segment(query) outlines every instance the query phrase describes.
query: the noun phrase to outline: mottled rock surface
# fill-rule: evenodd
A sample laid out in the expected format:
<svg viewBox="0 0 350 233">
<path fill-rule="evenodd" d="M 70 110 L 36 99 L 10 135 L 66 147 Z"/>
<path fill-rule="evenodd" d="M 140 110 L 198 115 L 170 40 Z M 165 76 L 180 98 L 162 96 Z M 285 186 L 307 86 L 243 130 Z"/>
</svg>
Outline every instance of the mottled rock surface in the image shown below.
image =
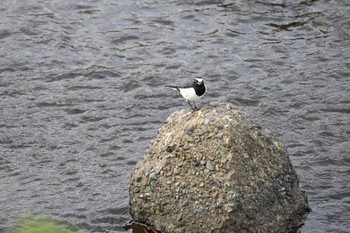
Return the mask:
<svg viewBox="0 0 350 233">
<path fill-rule="evenodd" d="M 205 106 L 197 111 L 187 109 L 175 112 L 169 117 L 167 122 L 159 131 L 159 135 L 153 141 L 146 151 L 142 160 L 138 162 L 132 174 L 129 192 L 130 198 L 131 214 L 135 220 L 145 223 L 164 233 L 241 232 L 285 232 L 290 222 L 305 213 L 308 209 L 306 196 L 299 188 L 297 176 L 287 156 L 285 147 L 264 128 L 252 122 L 247 115 L 232 104 L 223 103 Z"/>
</svg>

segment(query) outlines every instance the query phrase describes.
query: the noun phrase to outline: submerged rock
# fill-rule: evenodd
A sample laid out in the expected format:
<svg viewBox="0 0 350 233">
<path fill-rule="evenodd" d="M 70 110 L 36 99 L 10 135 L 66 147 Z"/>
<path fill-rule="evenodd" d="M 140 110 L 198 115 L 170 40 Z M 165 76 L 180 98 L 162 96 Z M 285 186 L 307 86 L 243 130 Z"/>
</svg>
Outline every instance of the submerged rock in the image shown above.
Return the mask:
<svg viewBox="0 0 350 233">
<path fill-rule="evenodd" d="M 284 232 L 287 228 L 291 221 L 304 214 L 308 209 L 307 199 L 304 192 L 300 190 L 297 176 L 286 153 L 284 145 L 275 138 L 264 128 L 252 122 L 244 112 L 240 111 L 233 105 L 225 103 L 211 106 L 205 106 L 197 111 L 187 109 L 175 112 L 168 118 L 168 122 L 159 130 L 159 135 L 153 141 L 146 151 L 142 160 L 138 162 L 132 173 L 129 192 L 130 196 L 130 212 L 135 220 L 153 226 L 156 230 L 166 233 L 188 232 L 192 233 L 213 232 Z"/>
</svg>

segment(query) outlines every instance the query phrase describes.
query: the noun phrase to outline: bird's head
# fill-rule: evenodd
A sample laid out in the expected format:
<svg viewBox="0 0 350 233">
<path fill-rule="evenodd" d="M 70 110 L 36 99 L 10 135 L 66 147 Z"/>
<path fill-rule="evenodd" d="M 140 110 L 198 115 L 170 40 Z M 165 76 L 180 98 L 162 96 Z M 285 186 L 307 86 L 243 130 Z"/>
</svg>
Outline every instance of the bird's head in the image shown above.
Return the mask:
<svg viewBox="0 0 350 233">
<path fill-rule="evenodd" d="M 203 79 L 199 77 L 197 78 L 195 78 L 194 81 L 196 84 L 197 85 L 203 85 L 204 83 Z"/>
</svg>

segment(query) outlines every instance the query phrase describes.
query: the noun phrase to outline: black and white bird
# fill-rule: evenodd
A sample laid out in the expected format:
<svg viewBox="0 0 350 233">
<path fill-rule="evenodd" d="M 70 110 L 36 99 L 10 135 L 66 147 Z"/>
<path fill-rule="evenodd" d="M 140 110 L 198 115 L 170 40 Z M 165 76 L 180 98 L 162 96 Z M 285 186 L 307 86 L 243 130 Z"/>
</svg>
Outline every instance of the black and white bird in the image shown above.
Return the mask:
<svg viewBox="0 0 350 233">
<path fill-rule="evenodd" d="M 195 101 L 203 97 L 207 90 L 207 89 L 202 78 L 198 77 L 199 78 L 196 78 L 192 81 L 193 82 L 186 85 L 180 86 L 165 86 L 168 87 L 178 90 L 182 96 L 186 99 L 187 103 L 189 104 L 192 109 L 198 109 L 194 101 Z M 193 105 L 192 107 L 191 103 L 192 101 Z"/>
</svg>

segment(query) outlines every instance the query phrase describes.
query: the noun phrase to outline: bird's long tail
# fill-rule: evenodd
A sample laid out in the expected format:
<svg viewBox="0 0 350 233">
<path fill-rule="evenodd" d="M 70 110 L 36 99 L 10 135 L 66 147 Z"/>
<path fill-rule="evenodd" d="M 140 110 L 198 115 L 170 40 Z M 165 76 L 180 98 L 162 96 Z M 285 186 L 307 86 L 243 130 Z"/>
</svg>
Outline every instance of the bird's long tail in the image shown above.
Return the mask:
<svg viewBox="0 0 350 233">
<path fill-rule="evenodd" d="M 178 91 L 180 91 L 178 87 L 174 86 L 164 86 L 166 87 L 174 89 Z"/>
</svg>

